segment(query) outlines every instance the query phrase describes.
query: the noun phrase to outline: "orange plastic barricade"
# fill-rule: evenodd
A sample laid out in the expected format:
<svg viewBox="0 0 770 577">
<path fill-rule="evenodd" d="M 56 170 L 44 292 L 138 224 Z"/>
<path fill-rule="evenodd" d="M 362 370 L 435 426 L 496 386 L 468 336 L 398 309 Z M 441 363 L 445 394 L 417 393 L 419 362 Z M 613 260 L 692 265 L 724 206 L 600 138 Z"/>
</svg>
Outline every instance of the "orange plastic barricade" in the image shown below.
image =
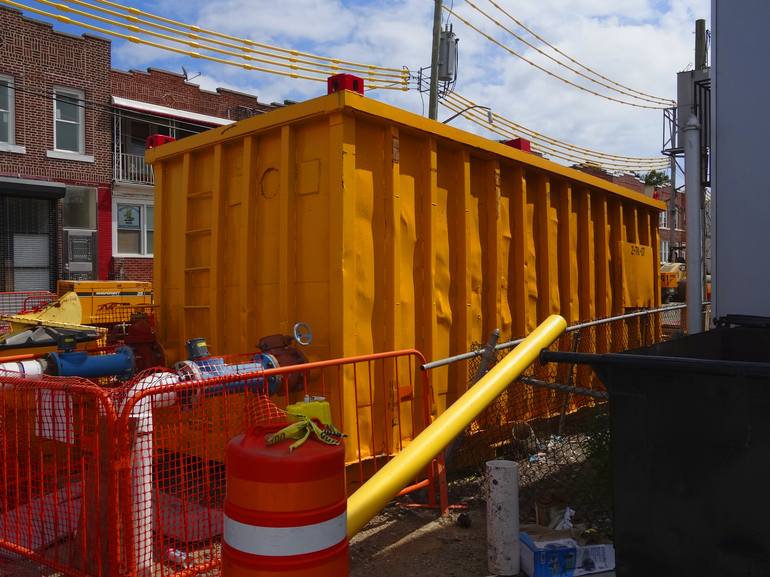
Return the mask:
<svg viewBox="0 0 770 577">
<path fill-rule="evenodd" d="M 344 577 L 348 575 L 349 565 L 346 529 L 346 495 L 344 449 L 341 445 L 329 445 L 311 438 L 292 452 L 289 447 L 294 440 L 288 438 L 274 445 L 266 444 L 266 435 L 277 432 L 288 422 L 269 427 L 256 427 L 234 438 L 228 445 L 226 458 L 227 470 L 227 494 L 224 506 L 224 529 L 222 549 L 222 577 Z"/>
<path fill-rule="evenodd" d="M 114 463 L 115 411 L 106 391 L 83 379 L 39 377 L 25 380 L 5 371 L 0 373 L 0 545 L 4 560 L 15 562 L 25 559 L 53 568 L 63 575 L 105 577 L 118 573 L 117 496 Z M 23 572 L 18 566 L 5 567 L 0 562 L 0 574 L 15 575 Z"/>
<path fill-rule="evenodd" d="M 412 440 L 431 420 L 432 398 L 428 377 L 419 367 L 424 361 L 420 352 L 409 350 L 330 360 L 195 381 L 193 373 L 173 374 L 169 371 L 144 373 L 132 382 L 133 391 L 124 393 L 125 400 L 119 407 L 118 431 L 120 435 L 118 455 L 125 468 L 119 471 L 121 534 L 130 576 L 148 571 L 164 576 L 182 576 L 216 569 L 222 562 L 221 546 L 225 520 L 225 453 L 229 441 L 250 427 L 286 421 L 285 407 L 309 397 L 323 397 L 330 402 L 332 423 L 345 434 L 344 453 L 347 489 L 349 495 Z M 429 506 L 441 507 L 446 501 L 446 485 L 436 460 L 406 492 L 427 489 Z M 224 357 L 227 365 L 248 364 L 253 355 Z"/>
<path fill-rule="evenodd" d="M 320 395 L 330 401 L 332 423 L 345 434 L 344 446 L 333 450 L 346 469 L 346 494 L 352 493 L 430 423 L 433 407 L 429 376 L 418 367 L 426 361 L 418 351 L 405 350 L 202 379 L 177 369 L 153 369 L 140 374 L 126 384 L 111 380 L 106 387 L 89 380 L 41 376 L 21 378 L 19 373 L 0 372 L 0 574 L 16 575 L 32 561 L 73 577 L 186 577 L 220 569 L 225 522 L 226 508 L 225 453 L 229 441 L 250 428 L 287 421 L 286 406 Z M 437 459 L 403 493 L 426 489 L 429 501 L 423 506 L 446 507 L 446 483 Z M 326 507 L 303 504 L 300 511 Z"/>
</svg>

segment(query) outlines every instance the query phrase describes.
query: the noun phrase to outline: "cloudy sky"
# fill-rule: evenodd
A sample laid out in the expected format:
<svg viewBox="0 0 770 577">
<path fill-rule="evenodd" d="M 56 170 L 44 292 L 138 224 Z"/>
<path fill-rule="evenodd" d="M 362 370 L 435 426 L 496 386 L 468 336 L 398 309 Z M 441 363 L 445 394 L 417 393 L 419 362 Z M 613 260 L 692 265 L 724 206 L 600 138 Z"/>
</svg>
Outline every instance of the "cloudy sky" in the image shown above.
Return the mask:
<svg viewBox="0 0 770 577">
<path fill-rule="evenodd" d="M 433 7 L 432 0 L 179 0 L 128 0 L 126 4 L 174 19 L 261 42 L 346 59 L 414 70 L 429 64 Z M 675 98 L 675 73 L 693 66 L 695 18 L 709 18 L 710 0 L 496 0 L 499 5 L 566 53 L 616 82 L 657 96 Z M 657 156 L 662 142 L 662 111 L 632 108 L 582 92 L 533 68 L 452 17 L 459 42 L 459 77 L 455 88 L 459 93 L 530 129 L 582 146 L 611 153 L 638 156 Z M 205 89 L 223 86 L 257 94 L 262 101 L 303 100 L 324 93 L 324 84 L 248 71 L 215 63 L 182 57 L 155 49 L 117 40 L 114 44 L 113 66 L 122 69 L 156 67 L 179 71 L 183 65 Z M 454 0 L 454 10 L 503 44 L 575 82 L 590 86 L 585 80 L 556 65 L 487 20 L 462 0 Z M 424 104 L 417 92 L 378 91 L 370 94 L 418 113 L 427 112 L 427 95 Z M 511 29 L 528 36 L 486 0 L 472 0 L 478 6 Z M 439 120 L 453 113 L 441 108 Z M 472 124 L 467 128 L 484 133 Z M 596 91 L 608 92 L 594 84 Z M 464 126 L 461 119 L 452 123 Z"/>
</svg>

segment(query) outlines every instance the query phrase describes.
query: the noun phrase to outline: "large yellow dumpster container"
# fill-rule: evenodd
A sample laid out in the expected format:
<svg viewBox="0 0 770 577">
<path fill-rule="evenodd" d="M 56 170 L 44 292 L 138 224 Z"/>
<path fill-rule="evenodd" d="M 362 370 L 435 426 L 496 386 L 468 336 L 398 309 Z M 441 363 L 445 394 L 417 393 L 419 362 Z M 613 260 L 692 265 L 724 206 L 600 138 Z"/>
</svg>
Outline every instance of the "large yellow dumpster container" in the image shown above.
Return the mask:
<svg viewBox="0 0 770 577">
<path fill-rule="evenodd" d="M 171 362 L 184 357 L 184 340 L 203 335 L 215 353 L 252 351 L 260 335 L 289 331 L 296 320 L 311 323 L 315 337 L 309 356 L 318 359 L 413 347 L 434 359 L 465 351 L 500 326 L 503 338 L 524 336 L 551 313 L 560 313 L 571 323 L 658 304 L 658 215 L 664 204 L 600 179 L 510 147 L 349 92 L 340 92 L 291 106 L 155 148 L 146 154 L 156 173 L 156 242 L 154 278 L 161 339 Z M 460 394 L 466 383 L 465 367 L 458 364 L 432 374 L 439 412 Z M 358 403 L 365 403 L 369 391 L 362 391 Z"/>
</svg>

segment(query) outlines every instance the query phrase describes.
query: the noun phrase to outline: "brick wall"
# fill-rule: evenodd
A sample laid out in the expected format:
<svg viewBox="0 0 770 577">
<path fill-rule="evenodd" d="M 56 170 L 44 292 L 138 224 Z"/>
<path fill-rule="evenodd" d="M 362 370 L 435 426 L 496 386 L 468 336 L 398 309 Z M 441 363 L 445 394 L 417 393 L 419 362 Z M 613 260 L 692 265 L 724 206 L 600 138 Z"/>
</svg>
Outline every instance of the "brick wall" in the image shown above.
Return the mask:
<svg viewBox="0 0 770 577">
<path fill-rule="evenodd" d="M 52 92 L 55 86 L 82 90 L 86 101 L 105 106 L 109 104 L 110 41 L 92 36 L 74 36 L 56 31 L 48 24 L 23 17 L 17 10 L 0 7 L 0 74 L 12 76 L 17 88 L 15 95 L 15 140 L 17 145 L 26 147 L 26 154 L 0 152 L 0 174 L 15 177 L 41 179 L 85 185 L 108 184 L 112 179 L 111 147 L 104 145 L 112 140 L 112 126 L 111 115 L 102 110 L 89 107 L 84 110 L 85 134 L 85 154 L 95 156 L 92 163 L 47 158 L 46 152 L 54 148 L 54 118 Z"/>
<path fill-rule="evenodd" d="M 580 164 L 582 165 L 574 165 L 571 167 L 591 175 L 630 189 L 641 194 L 645 194 L 645 187 L 644 182 L 632 174 L 613 174 L 606 171 L 599 166 Z"/>
<path fill-rule="evenodd" d="M 669 248 L 682 247 L 686 246 L 687 235 L 686 210 L 686 195 L 682 192 L 678 192 L 675 201 L 675 205 L 679 213 L 679 220 L 678 225 L 673 232 L 670 229 L 670 224 L 663 228 L 659 228 L 659 232 L 661 241 L 669 241 Z M 664 202 L 668 205 L 671 194 L 671 186 L 657 187 L 652 196 Z M 677 254 L 674 254 L 674 259 L 684 258 L 685 254 L 684 248 L 680 248 Z M 673 218 L 669 213 L 668 219 Z"/>
<path fill-rule="evenodd" d="M 207 115 L 236 120 L 271 110 L 276 106 L 259 103 L 257 97 L 220 88 L 215 91 L 202 90 L 198 85 L 186 81 L 181 74 L 155 69 L 145 71 L 111 71 L 111 95 L 139 101 Z M 118 279 L 152 281 L 153 258 L 141 258 L 112 257 L 112 236 L 103 235 L 100 227 L 100 249 L 106 255 L 108 251 L 112 260 L 106 266 L 109 278 Z M 99 220 L 108 223 L 111 228 L 111 201 L 100 206 Z"/>
<path fill-rule="evenodd" d="M 111 270 L 110 278 L 118 280 L 152 281 L 153 277 L 153 258 L 112 257 Z"/>
<path fill-rule="evenodd" d="M 128 72 L 112 69 L 111 74 L 112 95 L 158 105 L 205 114 L 222 118 L 238 119 L 258 113 L 271 110 L 274 106 L 258 103 L 258 97 L 220 88 L 215 91 L 202 90 L 197 84 L 185 81 L 181 74 L 150 68 L 146 72 L 133 70 Z"/>
</svg>

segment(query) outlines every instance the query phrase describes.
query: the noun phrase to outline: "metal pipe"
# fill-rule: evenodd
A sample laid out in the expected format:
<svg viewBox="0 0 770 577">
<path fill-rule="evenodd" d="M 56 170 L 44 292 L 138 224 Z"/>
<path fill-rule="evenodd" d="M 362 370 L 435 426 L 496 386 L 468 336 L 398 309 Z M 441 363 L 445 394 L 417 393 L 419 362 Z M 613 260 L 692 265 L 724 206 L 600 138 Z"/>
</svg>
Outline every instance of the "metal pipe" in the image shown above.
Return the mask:
<svg viewBox="0 0 770 577">
<path fill-rule="evenodd" d="M 566 321 L 561 316 L 551 315 L 517 347 L 447 409 L 430 425 L 424 430 L 400 453 L 390 461 L 348 499 L 348 536 L 353 536 L 372 518 L 411 480 L 416 477 L 447 444 L 460 433 L 498 396 L 536 360 L 541 350 L 551 345 L 566 329 Z"/>
<path fill-rule="evenodd" d="M 644 310 L 608 318 L 595 320 L 573 325 L 567 328 L 566 332 L 568 333 L 579 330 L 613 322 L 619 320 L 623 320 L 658 313 L 664 313 L 670 311 L 683 309 L 687 306 L 684 304 L 677 304 L 656 309 Z M 504 343 L 499 346 L 505 345 Z"/>
<path fill-rule="evenodd" d="M 641 311 L 590 321 L 569 326 L 565 332 L 569 333 L 583 329 L 601 325 L 620 320 L 628 319 L 658 313 L 664 313 L 669 311 L 680 310 L 686 308 L 686 304 L 677 304 L 658 308 Z M 425 363 L 421 365 L 421 370 L 429 370 L 457 362 L 474 358 L 483 354 L 485 349 L 472 351 Z M 495 346 L 495 350 L 502 350 L 515 347 L 525 340 L 525 337 L 524 337 L 500 343 Z"/>
<path fill-rule="evenodd" d="M 704 327 L 701 303 L 703 302 L 703 257 L 701 163 L 700 126 L 696 116 L 691 114 L 684 129 L 685 169 L 685 187 L 687 230 L 686 260 L 687 264 L 687 288 L 686 292 L 687 312 L 687 334 L 695 334 L 703 331 Z"/>
<path fill-rule="evenodd" d="M 523 383 L 531 386 L 549 389 L 567 393 L 576 394 L 581 396 L 585 396 L 602 400 L 606 400 L 609 396 L 606 392 L 567 385 L 559 383 L 552 383 L 529 377 L 521 377 L 519 380 Z"/>
</svg>

